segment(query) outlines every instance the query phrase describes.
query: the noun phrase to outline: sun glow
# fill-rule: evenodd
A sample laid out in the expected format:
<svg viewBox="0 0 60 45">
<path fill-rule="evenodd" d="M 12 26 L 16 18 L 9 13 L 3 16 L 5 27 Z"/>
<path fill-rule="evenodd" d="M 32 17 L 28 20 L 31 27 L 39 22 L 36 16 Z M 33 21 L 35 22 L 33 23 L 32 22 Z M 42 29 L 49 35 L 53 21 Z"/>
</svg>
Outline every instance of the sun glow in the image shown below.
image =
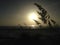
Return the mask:
<svg viewBox="0 0 60 45">
<path fill-rule="evenodd" d="M 30 25 L 34 28 L 36 26 L 34 25 Z"/>
<path fill-rule="evenodd" d="M 34 13 L 30 13 L 29 15 L 29 19 L 32 20 L 37 20 L 38 18 L 37 19 L 37 14 L 33 12 Z"/>
</svg>

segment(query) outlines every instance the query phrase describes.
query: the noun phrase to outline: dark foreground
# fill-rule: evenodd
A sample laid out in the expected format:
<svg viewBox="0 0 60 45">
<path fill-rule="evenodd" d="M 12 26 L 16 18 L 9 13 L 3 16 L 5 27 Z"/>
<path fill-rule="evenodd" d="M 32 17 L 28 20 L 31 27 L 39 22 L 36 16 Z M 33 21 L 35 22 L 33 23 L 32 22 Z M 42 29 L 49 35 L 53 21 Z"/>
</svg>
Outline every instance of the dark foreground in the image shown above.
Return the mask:
<svg viewBox="0 0 60 45">
<path fill-rule="evenodd" d="M 39 45 L 46 45 L 44 44 L 51 45 L 60 45 L 60 28 L 56 27 L 52 28 L 48 28 L 36 29 L 27 28 L 25 27 L 26 28 L 20 27 L 8 27 L 4 26 L 6 27 L 0 27 L 0 44 L 5 45 L 36 45 L 34 44 Z"/>
</svg>

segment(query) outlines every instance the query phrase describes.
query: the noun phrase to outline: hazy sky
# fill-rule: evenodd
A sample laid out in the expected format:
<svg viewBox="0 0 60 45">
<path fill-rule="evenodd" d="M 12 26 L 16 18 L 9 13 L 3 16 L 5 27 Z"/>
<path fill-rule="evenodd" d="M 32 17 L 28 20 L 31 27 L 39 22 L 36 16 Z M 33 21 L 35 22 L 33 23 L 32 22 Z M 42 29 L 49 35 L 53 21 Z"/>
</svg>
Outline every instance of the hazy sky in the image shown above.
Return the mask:
<svg viewBox="0 0 60 45">
<path fill-rule="evenodd" d="M 21 24 L 22 26 L 25 22 L 27 25 L 35 24 L 32 20 L 31 22 L 28 18 L 30 12 L 31 13 L 35 12 L 35 14 L 37 10 L 38 10 L 36 6 L 33 4 L 36 2 L 44 7 L 48 12 L 53 19 L 59 24 L 60 22 L 60 0 L 0 0 L 0 26 L 9 25 L 16 25 Z"/>
</svg>

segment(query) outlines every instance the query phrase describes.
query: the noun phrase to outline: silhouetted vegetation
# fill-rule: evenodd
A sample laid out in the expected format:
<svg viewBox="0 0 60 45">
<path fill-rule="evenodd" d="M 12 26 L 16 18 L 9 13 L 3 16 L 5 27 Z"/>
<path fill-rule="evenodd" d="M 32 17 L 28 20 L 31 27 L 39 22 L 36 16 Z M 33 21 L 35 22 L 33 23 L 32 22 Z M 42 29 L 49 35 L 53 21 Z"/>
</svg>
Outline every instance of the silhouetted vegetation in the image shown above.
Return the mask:
<svg viewBox="0 0 60 45">
<path fill-rule="evenodd" d="M 40 24 L 42 24 L 36 20 L 33 21 L 37 22 L 35 23 L 39 25 Z"/>
<path fill-rule="evenodd" d="M 45 23 L 43 24 L 48 24 L 50 28 L 51 26 L 52 28 L 52 22 L 54 26 L 56 23 L 53 19 L 50 18 L 50 16 L 46 10 L 40 5 L 36 3 L 33 4 L 36 5 L 40 11 L 41 12 L 37 11 L 37 13 L 42 17 L 37 17 Z M 37 23 L 35 19 L 34 21 Z"/>
</svg>

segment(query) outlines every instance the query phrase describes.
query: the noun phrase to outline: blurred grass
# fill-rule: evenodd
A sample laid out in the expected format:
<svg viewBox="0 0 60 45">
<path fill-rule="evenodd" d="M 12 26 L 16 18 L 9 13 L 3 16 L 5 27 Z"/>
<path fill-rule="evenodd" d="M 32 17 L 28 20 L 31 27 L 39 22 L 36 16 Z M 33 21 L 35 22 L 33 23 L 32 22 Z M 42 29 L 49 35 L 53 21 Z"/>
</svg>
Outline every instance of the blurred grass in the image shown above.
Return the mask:
<svg viewBox="0 0 60 45">
<path fill-rule="evenodd" d="M 45 44 L 51 45 L 55 44 L 59 44 L 60 42 L 59 43 L 60 37 L 60 27 L 56 26 L 57 27 L 51 27 L 53 28 L 49 27 L 41 28 L 37 28 L 33 29 L 33 28 L 24 27 L 10 26 L 4 26 L 0 27 L 0 45 L 1 43 L 4 44 L 10 45 L 8 44 L 13 45 L 17 44 L 15 45 L 20 44 L 18 45 L 23 44 L 38 44 L 36 45 L 40 44 L 44 45 Z"/>
</svg>

